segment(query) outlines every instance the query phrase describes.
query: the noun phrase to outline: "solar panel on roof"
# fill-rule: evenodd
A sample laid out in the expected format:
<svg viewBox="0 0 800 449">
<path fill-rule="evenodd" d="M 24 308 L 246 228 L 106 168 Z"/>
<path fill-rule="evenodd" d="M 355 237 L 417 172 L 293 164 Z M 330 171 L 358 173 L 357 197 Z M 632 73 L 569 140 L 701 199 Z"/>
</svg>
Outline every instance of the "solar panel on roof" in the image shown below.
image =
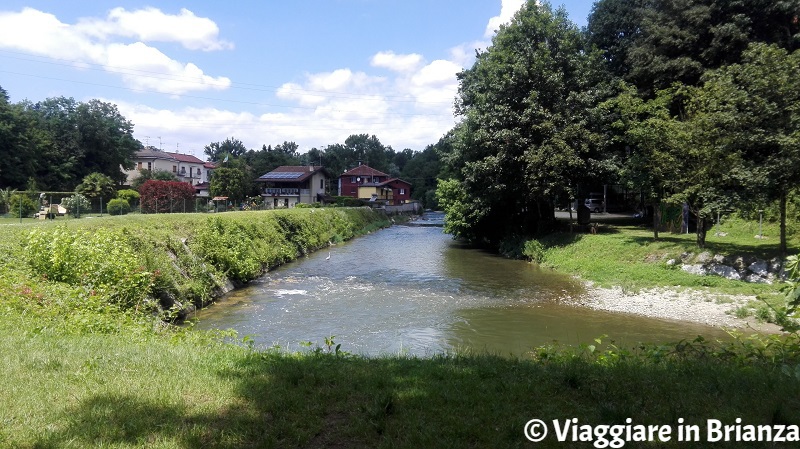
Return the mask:
<svg viewBox="0 0 800 449">
<path fill-rule="evenodd" d="M 301 172 L 272 172 L 267 174 L 262 178 L 266 179 L 296 179 L 304 174 Z"/>
</svg>

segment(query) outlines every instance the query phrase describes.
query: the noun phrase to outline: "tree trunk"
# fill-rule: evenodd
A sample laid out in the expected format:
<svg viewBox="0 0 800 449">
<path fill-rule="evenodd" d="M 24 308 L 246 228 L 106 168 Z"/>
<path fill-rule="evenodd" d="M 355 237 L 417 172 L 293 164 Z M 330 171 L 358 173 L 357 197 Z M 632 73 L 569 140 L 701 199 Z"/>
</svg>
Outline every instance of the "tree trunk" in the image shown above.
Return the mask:
<svg viewBox="0 0 800 449">
<path fill-rule="evenodd" d="M 782 189 L 780 196 L 780 243 L 779 250 L 781 259 L 785 259 L 787 255 L 786 228 L 786 217 L 787 199 L 787 195 L 786 190 Z"/>
<path fill-rule="evenodd" d="M 660 202 L 657 201 L 653 203 L 653 226 L 654 240 L 659 240 L 659 230 L 661 218 L 660 206 Z"/>
<path fill-rule="evenodd" d="M 696 234 L 697 238 L 696 240 L 698 248 L 705 248 L 706 234 L 707 232 L 706 227 L 705 218 L 699 214 L 697 216 L 697 227 Z"/>
</svg>

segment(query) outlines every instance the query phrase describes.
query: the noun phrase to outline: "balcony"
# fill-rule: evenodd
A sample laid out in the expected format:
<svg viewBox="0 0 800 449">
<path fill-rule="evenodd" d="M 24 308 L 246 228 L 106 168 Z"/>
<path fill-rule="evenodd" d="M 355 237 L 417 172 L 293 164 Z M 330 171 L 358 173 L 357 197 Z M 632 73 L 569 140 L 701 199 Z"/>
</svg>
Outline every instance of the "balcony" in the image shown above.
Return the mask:
<svg viewBox="0 0 800 449">
<path fill-rule="evenodd" d="M 264 195 L 269 196 L 299 196 L 301 190 L 297 188 L 265 188 L 264 191 Z"/>
</svg>

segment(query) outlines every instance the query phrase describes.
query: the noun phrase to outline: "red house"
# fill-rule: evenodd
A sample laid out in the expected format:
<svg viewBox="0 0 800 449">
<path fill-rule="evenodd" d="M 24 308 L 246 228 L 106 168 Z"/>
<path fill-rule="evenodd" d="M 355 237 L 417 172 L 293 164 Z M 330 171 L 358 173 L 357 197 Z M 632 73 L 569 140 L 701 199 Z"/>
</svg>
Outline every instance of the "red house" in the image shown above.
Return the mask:
<svg viewBox="0 0 800 449">
<path fill-rule="evenodd" d="M 345 172 L 338 178 L 339 196 L 347 196 L 367 200 L 383 200 L 389 204 L 396 205 L 404 204 L 410 200 L 410 183 L 399 178 L 393 178 L 389 175 L 366 165 L 360 164 L 358 166 Z"/>
</svg>

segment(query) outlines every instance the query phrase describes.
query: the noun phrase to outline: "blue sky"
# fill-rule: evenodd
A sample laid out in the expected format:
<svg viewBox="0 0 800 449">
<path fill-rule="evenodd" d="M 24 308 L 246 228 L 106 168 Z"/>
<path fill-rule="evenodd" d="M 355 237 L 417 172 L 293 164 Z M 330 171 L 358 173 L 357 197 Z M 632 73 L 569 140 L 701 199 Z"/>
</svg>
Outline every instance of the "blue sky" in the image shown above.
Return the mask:
<svg viewBox="0 0 800 449">
<path fill-rule="evenodd" d="M 472 65 L 476 48 L 487 48 L 497 24 L 507 22 L 523 0 L 362 0 L 135 2 L 5 0 L 0 8 L 0 83 L 14 102 L 64 96 L 84 102 L 94 98 L 116 104 L 123 115 L 134 123 L 135 138 L 163 149 L 201 156 L 205 145 L 233 136 L 252 149 L 293 140 L 302 151 L 341 142 L 350 134 L 373 134 L 396 150 L 420 150 L 439 139 L 456 121 L 451 109 L 457 88 L 455 73 Z M 566 0 L 552 4 L 564 6 L 577 26 L 585 26 L 592 1 Z"/>
</svg>

